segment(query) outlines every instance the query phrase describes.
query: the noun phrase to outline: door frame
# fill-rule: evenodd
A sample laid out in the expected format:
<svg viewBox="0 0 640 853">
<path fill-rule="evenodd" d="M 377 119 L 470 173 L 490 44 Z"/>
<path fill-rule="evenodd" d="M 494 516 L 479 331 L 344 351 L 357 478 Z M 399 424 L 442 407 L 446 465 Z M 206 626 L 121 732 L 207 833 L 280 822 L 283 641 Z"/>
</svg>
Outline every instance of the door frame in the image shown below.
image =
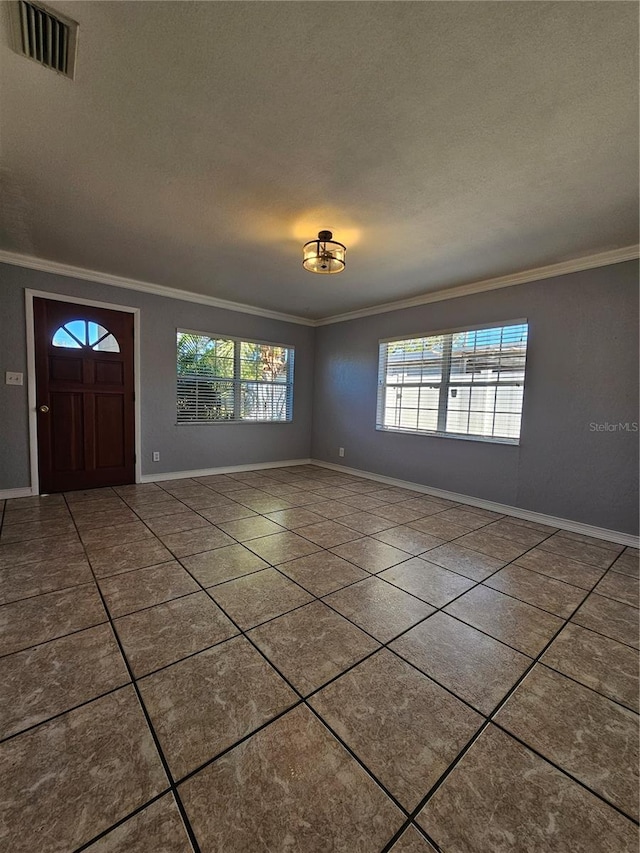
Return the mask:
<svg viewBox="0 0 640 853">
<path fill-rule="evenodd" d="M 96 307 L 133 314 L 134 324 L 134 391 L 135 395 L 134 408 L 134 422 L 135 482 L 141 483 L 141 388 L 140 365 L 140 308 L 78 297 L 70 295 L 25 288 L 26 337 L 27 347 L 27 380 L 29 423 L 29 444 L 31 483 L 31 491 L 33 495 L 39 495 L 39 466 L 37 432 L 36 362 L 35 356 L 34 297 Z"/>
</svg>

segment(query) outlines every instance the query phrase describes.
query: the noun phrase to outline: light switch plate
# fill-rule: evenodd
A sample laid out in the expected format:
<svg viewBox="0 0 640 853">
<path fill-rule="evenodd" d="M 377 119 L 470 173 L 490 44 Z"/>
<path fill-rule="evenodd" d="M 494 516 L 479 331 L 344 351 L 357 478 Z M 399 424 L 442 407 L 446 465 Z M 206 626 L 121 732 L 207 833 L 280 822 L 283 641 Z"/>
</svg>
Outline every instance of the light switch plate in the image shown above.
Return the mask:
<svg viewBox="0 0 640 853">
<path fill-rule="evenodd" d="M 23 386 L 23 372 L 13 372 L 7 371 L 5 375 L 5 381 L 6 385 L 14 385 Z"/>
</svg>

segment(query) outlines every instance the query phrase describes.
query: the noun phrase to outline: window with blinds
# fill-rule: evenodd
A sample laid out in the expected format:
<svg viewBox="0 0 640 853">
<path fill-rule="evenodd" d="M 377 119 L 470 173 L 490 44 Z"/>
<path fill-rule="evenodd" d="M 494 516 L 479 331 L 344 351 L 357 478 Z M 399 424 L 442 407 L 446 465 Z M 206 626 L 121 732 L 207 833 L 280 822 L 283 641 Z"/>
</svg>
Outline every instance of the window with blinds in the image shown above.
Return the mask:
<svg viewBox="0 0 640 853">
<path fill-rule="evenodd" d="M 275 344 L 206 335 L 178 330 L 177 335 L 177 423 L 250 422 L 286 422 L 292 420 L 293 394 L 294 348 Z"/>
<path fill-rule="evenodd" d="M 525 321 L 515 321 L 506 325 L 455 331 L 422 337 L 380 342 L 377 420 L 377 428 L 383 430 L 490 439 L 516 444 L 520 436 L 524 388 L 528 326 Z"/>
</svg>

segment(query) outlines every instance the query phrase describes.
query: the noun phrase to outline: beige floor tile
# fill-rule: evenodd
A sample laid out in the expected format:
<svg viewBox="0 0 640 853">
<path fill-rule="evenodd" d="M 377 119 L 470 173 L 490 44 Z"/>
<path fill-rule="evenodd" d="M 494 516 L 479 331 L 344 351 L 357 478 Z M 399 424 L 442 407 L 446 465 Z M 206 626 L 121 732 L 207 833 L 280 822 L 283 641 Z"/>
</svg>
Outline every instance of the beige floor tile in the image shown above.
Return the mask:
<svg viewBox="0 0 640 853">
<path fill-rule="evenodd" d="M 638 772 L 639 762 L 636 714 L 554 671 L 537 665 L 498 712 L 495 721 L 535 750 L 571 774 L 634 819 L 638 820 Z"/>
<path fill-rule="evenodd" d="M 547 538 L 549 534 L 531 529 L 521 524 L 513 524 L 509 518 L 504 518 L 493 522 L 483 528 L 483 531 L 493 535 L 497 535 L 510 540 L 527 548 L 531 548 L 537 546 Z"/>
<path fill-rule="evenodd" d="M 640 628 L 638 622 L 638 610 L 626 604 L 592 593 L 581 606 L 571 621 L 594 631 L 638 649 Z"/>
<path fill-rule="evenodd" d="M 167 780 L 133 687 L 125 687 L 0 744 L 0 765 L 3 781 L 3 797 L 0 806 L 0 844 L 15 853 L 32 853 L 45 850 L 49 853 L 66 853 L 89 841 L 167 788 Z"/>
<path fill-rule="evenodd" d="M 273 565 L 313 553 L 320 550 L 319 546 L 305 539 L 290 531 L 254 539 L 247 543 L 247 547 L 270 564 Z"/>
<path fill-rule="evenodd" d="M 145 524 L 139 521 L 135 521 L 127 524 L 121 524 L 88 530 L 81 533 L 81 538 L 84 545 L 88 548 L 106 548 L 110 546 L 147 539 L 153 539 L 154 535 Z"/>
<path fill-rule="evenodd" d="M 588 544 L 558 533 L 542 542 L 540 547 L 544 550 L 574 559 L 580 562 L 606 570 L 615 561 L 618 551 L 597 544 Z"/>
<path fill-rule="evenodd" d="M 393 522 L 397 525 L 408 524 L 426 516 L 428 513 L 422 509 L 418 509 L 414 507 L 394 504 L 389 504 L 376 508 L 375 515 Z"/>
<path fill-rule="evenodd" d="M 371 573 L 377 573 L 408 559 L 409 555 L 403 551 L 369 537 L 364 537 L 331 549 L 333 553 L 349 561 Z"/>
<path fill-rule="evenodd" d="M 244 630 L 252 627 L 311 601 L 313 597 L 300 587 L 273 568 L 268 568 L 261 571 L 209 588 L 210 595 L 237 624 Z"/>
<path fill-rule="evenodd" d="M 554 539 L 561 538 L 569 539 L 573 541 L 606 549 L 620 555 L 624 549 L 624 546 L 608 540 L 594 537 L 572 531 L 562 530 L 558 530 L 557 535 L 553 537 Z"/>
<path fill-rule="evenodd" d="M 220 505 L 213 507 L 202 508 L 198 511 L 204 518 L 217 525 L 221 522 L 257 517 L 257 513 L 250 509 L 234 502 L 231 502 L 227 505 Z"/>
<path fill-rule="evenodd" d="M 220 523 L 220 528 L 237 541 L 241 542 L 284 531 L 283 527 L 267 518 L 259 516 L 235 520 Z"/>
<path fill-rule="evenodd" d="M 170 793 L 165 795 L 86 848 L 87 853 L 140 853 L 192 853 L 193 849 L 191 845 L 173 795 Z"/>
<path fill-rule="evenodd" d="M 568 623 L 541 659 L 544 664 L 574 679 L 596 691 L 639 712 L 638 654 L 628 646 L 575 624 Z"/>
<path fill-rule="evenodd" d="M 139 521 L 138 516 L 133 512 L 123 503 L 121 508 L 105 511 L 101 511 L 89 513 L 74 514 L 74 521 L 80 533 L 89 530 L 130 523 Z"/>
<path fill-rule="evenodd" d="M 380 573 L 379 577 L 393 584 L 436 607 L 442 607 L 474 586 L 474 581 L 429 562 L 425 559 L 415 557 L 410 560 Z"/>
<path fill-rule="evenodd" d="M 386 643 L 429 615 L 434 611 L 432 607 L 392 585 L 374 577 L 370 577 L 326 596 L 323 600 L 337 611 L 381 642 Z"/>
<path fill-rule="evenodd" d="M 233 499 L 243 505 L 260 513 L 269 513 L 283 510 L 291 507 L 292 503 L 288 499 L 275 497 L 266 493 L 261 493 L 261 496 L 249 497 L 241 497 L 241 493 L 233 493 Z"/>
<path fill-rule="evenodd" d="M 267 514 L 267 519 L 286 529 L 293 529 L 324 521 L 324 517 L 317 513 L 303 507 L 297 507 Z"/>
<path fill-rule="evenodd" d="M 233 505 L 230 497 L 225 496 L 208 489 L 201 492 L 189 492 L 178 496 L 184 505 L 188 508 L 199 511 L 215 507 L 228 506 Z"/>
<path fill-rule="evenodd" d="M 70 519 L 61 519 L 29 521 L 3 526 L 0 536 L 0 544 L 15 543 L 47 538 L 58 537 L 64 535 L 75 537 L 76 531 L 73 523 Z"/>
<path fill-rule="evenodd" d="M 441 540 L 439 544 L 445 541 L 449 541 L 471 532 L 474 528 L 453 521 L 447 518 L 444 518 L 442 513 L 432 515 L 410 522 L 409 526 L 428 535 L 434 536 Z"/>
<path fill-rule="evenodd" d="M 6 603 L 94 581 L 86 557 L 82 557 L 64 559 L 52 558 L 43 562 L 31 563 L 11 568 L 0 570 L 0 604 Z"/>
<path fill-rule="evenodd" d="M 8 526 L 34 521 L 49 521 L 58 520 L 67 521 L 72 518 L 65 504 L 57 504 L 49 505 L 45 503 L 44 499 L 41 499 L 40 503 L 29 506 L 7 506 L 5 510 L 4 519 L 4 524 Z"/>
<path fill-rule="evenodd" d="M 242 545 L 234 544 L 182 558 L 181 562 L 203 587 L 209 587 L 269 567 L 267 563 Z"/>
<path fill-rule="evenodd" d="M 352 506 L 345 504 L 335 500 L 328 501 L 315 495 L 316 499 L 312 505 L 309 505 L 313 512 L 327 518 L 331 519 L 353 514 L 354 510 Z"/>
<path fill-rule="evenodd" d="M 479 737 L 417 817 L 417 822 L 442 849 L 448 851 L 511 853 L 518 851 L 570 853 L 635 853 L 638 845 L 637 829 L 633 823 L 547 762 L 493 726 L 489 726 Z M 460 820 L 460 815 L 473 815 L 473 819 Z"/>
<path fill-rule="evenodd" d="M 0 705 L 0 739 L 16 733 L 125 684 L 130 680 L 126 667 L 110 626 L 106 623 L 0 658 L 0 693 L 9 700 Z"/>
<path fill-rule="evenodd" d="M 139 517 L 144 521 L 178 513 L 183 511 L 187 508 L 180 502 L 166 494 L 163 500 L 146 501 L 138 502 L 130 502 L 131 507 Z"/>
<path fill-rule="evenodd" d="M 107 616 L 102 603 L 94 582 L 0 606 L 0 655 L 7 654 L 107 621 Z"/>
<path fill-rule="evenodd" d="M 563 624 L 561 619 L 530 605 L 483 586 L 477 586 L 446 607 L 445 611 L 467 623 L 504 642 L 516 649 L 534 657 L 540 653 L 544 647 Z"/>
<path fill-rule="evenodd" d="M 534 548 L 521 556 L 515 561 L 515 565 L 521 566 L 564 582 L 589 590 L 596 584 L 603 575 L 605 570 L 594 567 L 567 557 L 537 548 Z"/>
<path fill-rule="evenodd" d="M 147 526 L 158 536 L 165 536 L 171 534 L 203 528 L 210 528 L 210 522 L 197 513 L 185 508 L 185 510 L 174 514 L 164 515 L 146 520 Z"/>
<path fill-rule="evenodd" d="M 640 574 L 640 561 L 637 554 L 633 552 L 633 549 L 627 548 L 624 553 L 621 554 L 612 565 L 611 570 L 633 577 L 638 578 Z"/>
<path fill-rule="evenodd" d="M 490 714 L 522 675 L 532 662 L 530 658 L 440 611 L 390 644 L 390 648 L 431 677 L 486 715 Z"/>
<path fill-rule="evenodd" d="M 166 549 L 159 540 L 153 538 L 101 548 L 87 548 L 89 559 L 96 577 L 100 578 L 136 569 L 171 561 L 173 558 L 171 552 Z"/>
<path fill-rule="evenodd" d="M 233 544 L 234 540 L 220 529 L 211 525 L 207 527 L 166 535 L 159 537 L 165 546 L 178 558 L 189 556 Z"/>
<path fill-rule="evenodd" d="M 588 593 L 583 589 L 539 574 L 517 565 L 508 565 L 486 580 L 485 585 L 564 618 L 569 618 Z"/>
<path fill-rule="evenodd" d="M 411 825 L 392 847 L 389 853 L 437 853 L 434 847 Z"/>
<path fill-rule="evenodd" d="M 359 538 L 360 534 L 352 529 L 335 521 L 322 519 L 320 522 L 295 529 L 298 534 L 323 548 L 331 548 Z"/>
<path fill-rule="evenodd" d="M 364 511 L 374 512 L 377 507 L 381 506 L 388 505 L 386 501 L 369 495 L 357 494 L 353 494 L 347 497 L 340 498 L 342 502 L 359 510 Z"/>
<path fill-rule="evenodd" d="M 348 498 L 353 497 L 353 493 L 348 490 L 348 489 L 337 486 L 325 486 L 312 489 L 317 495 L 327 500 L 339 500 L 343 498 Z"/>
<path fill-rule="evenodd" d="M 227 853 L 272 853 L 285 850 L 323 853 L 330 848 L 336 851 L 380 851 L 402 824 L 403 815 L 360 766 L 307 708 L 298 707 L 279 719 L 181 785 L 179 791 L 201 847 L 205 851 L 223 850 Z"/>
<path fill-rule="evenodd" d="M 475 512 L 470 512 L 471 507 L 460 506 L 442 511 L 437 517 L 443 521 L 452 522 L 464 528 L 468 531 L 480 528 L 488 524 L 490 520 L 479 515 Z"/>
<path fill-rule="evenodd" d="M 515 559 L 523 554 L 527 549 L 527 547 L 497 535 L 486 532 L 488 528 L 483 528 L 468 533 L 456 540 L 456 544 L 463 546 L 487 555 L 507 562 Z"/>
<path fill-rule="evenodd" d="M 369 573 L 327 551 L 320 551 L 310 555 L 286 562 L 276 567 L 283 573 L 299 584 L 315 596 L 322 596 L 360 580 L 370 577 Z"/>
<path fill-rule="evenodd" d="M 314 602 L 302 608 L 297 609 L 251 631 L 249 636 L 290 683 L 303 694 L 309 694 L 379 647 L 378 643 L 355 626 L 321 602 Z"/>
<path fill-rule="evenodd" d="M 115 619 L 114 625 L 135 676 L 139 677 L 231 637 L 239 632 L 205 592 L 197 592 Z"/>
<path fill-rule="evenodd" d="M 26 542 L 0 544 L 0 569 L 10 569 L 16 566 L 31 563 L 47 561 L 54 554 L 56 558 L 76 560 L 84 556 L 84 550 L 76 535 L 59 537 L 39 539 Z"/>
<path fill-rule="evenodd" d="M 139 683 L 141 693 L 174 779 L 181 778 L 235 743 L 298 701 L 295 693 L 245 638 L 237 637 L 142 679 Z"/>
<path fill-rule="evenodd" d="M 413 810 L 483 723 L 483 718 L 425 676 L 385 649 L 366 660 L 313 696 L 310 704 L 385 787 L 409 811 Z"/>
<path fill-rule="evenodd" d="M 505 561 L 488 556 L 464 547 L 452 542 L 438 547 L 429 551 L 428 558 L 429 562 L 434 563 L 476 581 L 482 581 L 505 565 Z"/>
<path fill-rule="evenodd" d="M 416 556 L 436 547 L 443 544 L 443 540 L 427 533 L 422 532 L 418 529 L 414 529 L 412 525 L 404 526 L 400 525 L 372 535 L 375 539 L 405 551 L 412 555 Z"/>
<path fill-rule="evenodd" d="M 100 579 L 99 585 L 112 618 L 114 618 L 179 597 L 199 590 L 198 585 L 179 563 L 175 561 L 135 570 Z"/>
<path fill-rule="evenodd" d="M 597 585 L 594 590 L 598 594 L 635 607 L 639 606 L 639 583 L 638 579 L 617 572 L 609 571 Z"/>
<path fill-rule="evenodd" d="M 368 512 L 355 512 L 349 515 L 340 517 L 340 523 L 364 535 L 370 535 L 395 526 L 395 522 L 380 517 Z"/>
</svg>

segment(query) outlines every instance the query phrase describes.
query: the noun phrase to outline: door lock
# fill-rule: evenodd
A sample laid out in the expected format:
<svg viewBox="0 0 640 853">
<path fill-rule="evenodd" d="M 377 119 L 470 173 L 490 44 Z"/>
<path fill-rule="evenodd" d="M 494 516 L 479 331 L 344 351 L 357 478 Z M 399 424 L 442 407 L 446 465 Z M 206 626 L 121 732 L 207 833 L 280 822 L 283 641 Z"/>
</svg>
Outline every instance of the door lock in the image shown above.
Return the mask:
<svg viewBox="0 0 640 853">
<path fill-rule="evenodd" d="M 49 410 L 49 406 L 45 405 L 41 405 L 38 410 L 42 413 L 48 413 L 50 409 Z"/>
</svg>

